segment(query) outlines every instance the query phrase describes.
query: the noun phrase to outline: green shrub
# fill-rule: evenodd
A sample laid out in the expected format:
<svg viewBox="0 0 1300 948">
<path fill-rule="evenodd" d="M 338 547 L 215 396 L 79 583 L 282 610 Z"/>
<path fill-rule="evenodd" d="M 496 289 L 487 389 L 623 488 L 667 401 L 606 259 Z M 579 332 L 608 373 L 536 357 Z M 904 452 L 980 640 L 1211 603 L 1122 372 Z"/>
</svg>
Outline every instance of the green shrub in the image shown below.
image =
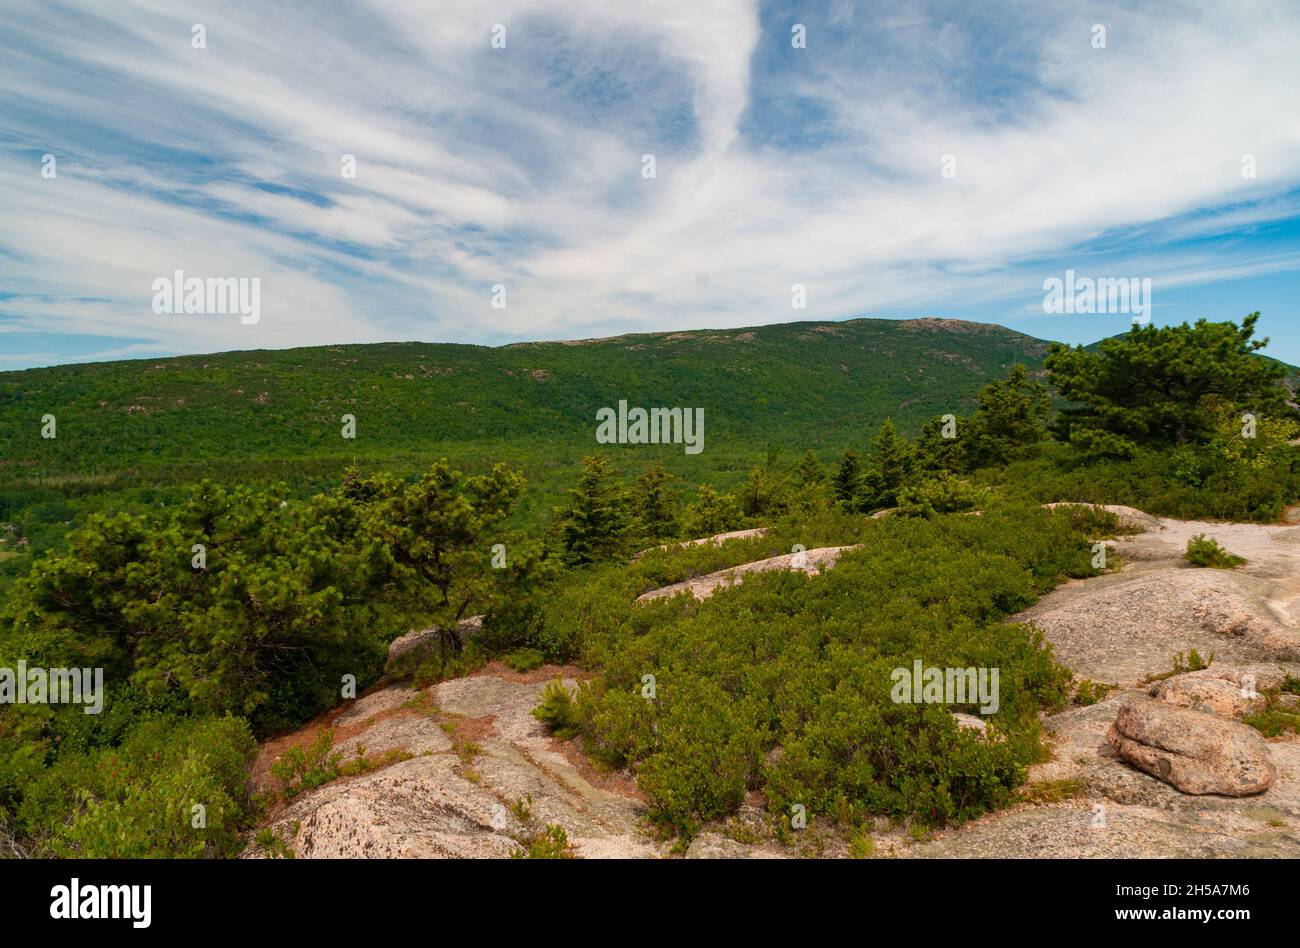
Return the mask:
<svg viewBox="0 0 1300 948">
<path fill-rule="evenodd" d="M 1185 557 L 1192 566 L 1225 569 L 1230 569 L 1245 563 L 1246 559 L 1231 554 L 1224 550 L 1217 541 L 1201 533 L 1188 540 Z"/>
<path fill-rule="evenodd" d="M 35 841 L 40 850 L 53 855 L 83 858 L 171 858 L 235 854 L 240 848 L 240 834 L 253 814 L 246 771 L 256 746 L 246 723 L 234 717 L 185 719 L 161 718 L 143 721 L 129 731 L 120 747 L 64 755 L 27 786 L 17 813 L 24 835 Z"/>
<path fill-rule="evenodd" d="M 701 603 L 687 597 L 601 611 L 584 629 L 582 651 L 602 669 L 599 678 L 580 687 L 571 718 L 587 752 L 602 764 L 633 769 L 655 825 L 687 838 L 704 822 L 733 813 L 748 793 L 761 791 L 774 815 L 802 802 L 812 817 L 874 812 L 933 825 L 960 821 L 1010 801 L 1027 765 L 1042 757 L 1037 718 L 1042 710 L 1065 705 L 1071 676 L 1053 662 L 1039 632 L 1003 621 L 1066 576 L 1092 576 L 1090 529 L 1112 517 L 1088 514 L 1083 524 L 1072 512 L 990 498 L 982 517 L 871 519 L 845 513 L 794 514 L 765 537 L 717 547 L 650 554 L 631 566 L 564 584 L 547 608 L 559 614 L 613 586 L 627 598 L 657 585 L 789 550 L 792 540 L 809 546 L 863 543 L 815 580 L 798 573 L 759 573 Z M 916 658 L 941 667 L 999 668 L 1001 705 L 992 719 L 993 742 L 955 728 L 950 710 L 979 711 L 973 704 L 955 708 L 893 704 L 890 671 Z M 654 692 L 645 691 L 645 676 L 654 675 Z"/>
<path fill-rule="evenodd" d="M 1004 468 L 991 468 L 975 473 L 975 481 L 1041 502 L 1067 501 L 1129 505 L 1154 515 L 1180 518 L 1266 522 L 1279 521 L 1285 507 L 1300 496 L 1300 450 L 1283 442 L 1242 448 L 1243 440 L 1226 434 L 1211 444 L 1187 446 L 1176 451 L 1138 449 L 1129 460 L 1084 455 L 1065 445 L 1046 445 L 1037 459 L 1014 462 Z"/>
<path fill-rule="evenodd" d="M 573 735 L 575 722 L 572 695 L 559 679 L 547 683 L 540 695 L 540 703 L 532 712 L 533 716 L 543 723 L 562 740 L 566 740 Z"/>
<path fill-rule="evenodd" d="M 1187 672 L 1204 670 L 1214 662 L 1215 654 L 1211 653 L 1208 659 L 1200 657 L 1198 650 L 1193 647 L 1184 659 L 1183 653 L 1178 653 L 1173 656 L 1173 665 L 1171 670 L 1167 672 L 1149 675 L 1144 680 L 1144 684 L 1168 679 Z"/>
<path fill-rule="evenodd" d="M 1074 698 L 1074 704 L 1081 706 L 1091 706 L 1105 699 L 1108 694 L 1118 686 L 1094 682 L 1089 679 L 1083 679 L 1078 685 Z"/>
<path fill-rule="evenodd" d="M 503 656 L 504 663 L 515 672 L 525 673 L 540 667 L 544 664 L 545 658 L 541 651 L 531 648 L 522 648 L 508 653 Z"/>
<path fill-rule="evenodd" d="M 294 852 L 291 846 L 270 827 L 259 830 L 255 836 L 255 842 L 258 848 L 269 858 L 294 858 Z"/>
<path fill-rule="evenodd" d="M 898 495 L 898 512 L 903 515 L 929 517 L 939 514 L 970 510 L 976 506 L 980 492 L 967 482 L 949 474 L 940 474 L 900 488 Z"/>
<path fill-rule="evenodd" d="M 527 849 L 517 849 L 511 852 L 511 858 L 544 859 L 565 859 L 574 858 L 566 832 L 562 826 L 555 824 L 548 824 L 544 830 L 529 841 Z"/>
<path fill-rule="evenodd" d="M 309 745 L 294 745 L 287 748 L 276 762 L 272 763 L 271 772 L 281 793 L 286 800 L 330 782 L 340 775 L 340 764 L 343 755 L 333 750 L 334 729 L 323 729 Z"/>
<path fill-rule="evenodd" d="M 1270 738 L 1277 737 L 1289 733 L 1300 733 L 1300 712 L 1285 709 L 1270 703 L 1268 706 L 1243 718 L 1243 722 L 1259 731 L 1264 736 Z"/>
</svg>

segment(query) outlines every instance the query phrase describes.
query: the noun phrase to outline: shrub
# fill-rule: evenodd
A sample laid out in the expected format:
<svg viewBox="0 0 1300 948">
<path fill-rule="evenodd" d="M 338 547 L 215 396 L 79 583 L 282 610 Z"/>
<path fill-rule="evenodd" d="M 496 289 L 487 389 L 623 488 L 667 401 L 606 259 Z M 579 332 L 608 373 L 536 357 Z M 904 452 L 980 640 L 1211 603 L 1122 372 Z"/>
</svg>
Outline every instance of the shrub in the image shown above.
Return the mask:
<svg viewBox="0 0 1300 948">
<path fill-rule="evenodd" d="M 540 696 L 540 703 L 532 711 L 533 716 L 543 723 L 562 740 L 566 740 L 573 735 L 575 722 L 572 695 L 559 679 L 547 683 Z"/>
<path fill-rule="evenodd" d="M 751 791 L 761 791 L 774 815 L 802 802 L 812 817 L 874 812 L 935 826 L 967 819 L 1011 800 L 1028 764 L 1040 759 L 1038 715 L 1067 701 L 1070 675 L 1053 662 L 1039 632 L 1003 621 L 1066 576 L 1092 576 L 1090 528 L 1110 515 L 1078 519 L 1065 509 L 1049 512 L 1031 504 L 990 497 L 982 517 L 870 519 L 847 513 L 794 514 L 765 537 L 716 547 L 650 553 L 636 564 L 562 585 L 547 608 L 559 615 L 618 585 L 622 595 L 789 550 L 791 541 L 824 545 L 864 544 L 814 581 L 798 573 L 758 573 L 700 603 L 685 597 L 636 606 L 614 605 L 585 623 L 582 652 L 601 668 L 601 676 L 580 688 L 570 717 L 567 704 L 549 714 L 579 730 L 587 753 L 608 766 L 632 768 L 648 801 L 651 820 L 663 831 L 688 838 L 706 820 L 727 816 Z M 990 722 L 995 741 L 956 728 L 948 711 L 976 709 L 893 704 L 890 694 L 891 670 L 916 658 L 936 666 L 999 668 L 1001 706 Z M 646 674 L 655 675 L 654 693 L 642 691 Z"/>
<path fill-rule="evenodd" d="M 27 787 L 17 813 L 23 833 L 42 851 L 52 855 L 82 858 L 173 858 L 234 855 L 240 849 L 240 833 L 252 816 L 252 804 L 247 785 L 247 769 L 256 745 L 245 721 L 231 717 L 182 719 L 167 717 L 143 721 L 130 729 L 120 747 L 62 755 Z"/>
<path fill-rule="evenodd" d="M 903 487 L 898 491 L 898 511 L 900 515 L 930 517 L 938 514 L 970 510 L 975 507 L 980 492 L 967 482 L 949 474 L 940 474 Z"/>
<path fill-rule="evenodd" d="M 285 799 L 291 799 L 301 793 L 331 782 L 340 775 L 339 766 L 343 755 L 333 750 L 334 729 L 325 729 L 308 745 L 293 745 L 286 749 L 279 759 L 272 764 L 271 773 Z"/>
<path fill-rule="evenodd" d="M 1225 569 L 1234 568 L 1246 562 L 1244 558 L 1233 555 L 1224 550 L 1217 541 L 1201 533 L 1188 540 L 1185 557 L 1192 566 Z"/>
<path fill-rule="evenodd" d="M 515 672 L 525 673 L 540 667 L 544 664 L 545 658 L 541 651 L 531 648 L 522 648 L 508 653 L 503 656 L 504 663 Z"/>
<path fill-rule="evenodd" d="M 1089 679 L 1084 679 L 1078 685 L 1074 699 L 1075 704 L 1081 706 L 1091 706 L 1103 700 L 1117 686 L 1113 685 L 1093 682 Z"/>
<path fill-rule="evenodd" d="M 1300 733 L 1300 713 L 1279 707 L 1271 701 L 1266 707 L 1243 718 L 1243 722 L 1259 731 L 1264 737 L 1273 738 L 1289 733 Z"/>
<path fill-rule="evenodd" d="M 548 824 L 545 829 L 530 840 L 527 849 L 517 849 L 511 852 L 511 858 L 544 859 L 565 859 L 574 858 L 565 828 L 556 824 Z"/>
</svg>

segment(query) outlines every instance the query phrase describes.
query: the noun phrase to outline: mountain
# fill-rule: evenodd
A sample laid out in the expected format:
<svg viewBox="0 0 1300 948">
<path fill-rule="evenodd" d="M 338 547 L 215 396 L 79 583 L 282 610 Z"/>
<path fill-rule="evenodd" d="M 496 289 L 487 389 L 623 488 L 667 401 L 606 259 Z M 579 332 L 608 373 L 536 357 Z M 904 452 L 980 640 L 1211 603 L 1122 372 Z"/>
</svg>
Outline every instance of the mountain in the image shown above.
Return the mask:
<svg viewBox="0 0 1300 948">
<path fill-rule="evenodd" d="M 244 460 L 373 457 L 388 453 L 457 454 L 470 445 L 535 441 L 586 450 L 594 446 L 595 412 L 604 406 L 678 406 L 705 409 L 707 449 L 743 450 L 774 441 L 803 446 L 859 444 L 879 421 L 890 415 L 905 429 L 915 429 L 929 416 L 970 407 L 975 391 L 1016 362 L 1039 366 L 1047 343 L 1000 327 L 952 320 L 922 319 L 901 321 L 861 319 L 839 323 L 799 323 L 730 330 L 640 334 L 588 340 L 518 344 L 501 347 L 414 343 L 316 347 L 65 366 L 0 373 L 0 460 L 6 478 L 69 474 L 107 474 L 123 469 L 211 462 L 222 468 Z M 356 416 L 356 440 L 346 442 L 340 434 L 344 413 Z M 38 437 L 46 413 L 58 420 L 55 440 Z"/>
</svg>

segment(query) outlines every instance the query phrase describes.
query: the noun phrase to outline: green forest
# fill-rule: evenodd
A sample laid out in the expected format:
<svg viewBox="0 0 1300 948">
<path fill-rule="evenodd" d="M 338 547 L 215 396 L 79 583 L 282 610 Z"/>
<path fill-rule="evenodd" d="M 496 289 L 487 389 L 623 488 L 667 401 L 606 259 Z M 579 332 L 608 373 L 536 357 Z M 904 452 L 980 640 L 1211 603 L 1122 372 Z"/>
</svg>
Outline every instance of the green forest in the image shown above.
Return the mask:
<svg viewBox="0 0 1300 948">
<path fill-rule="evenodd" d="M 437 682 L 506 655 L 579 665 L 590 673 L 576 693 L 550 688 L 534 714 L 602 767 L 629 769 L 646 798 L 655 832 L 684 841 L 758 792 L 775 822 L 797 801 L 815 818 L 849 828 L 883 815 L 923 830 L 961 822 L 1013 802 L 1028 765 L 1043 756 L 1039 714 L 1070 702 L 1076 685 L 1032 627 L 1003 621 L 1067 578 L 1095 575 L 1094 543 L 1120 529 L 1112 516 L 1086 508 L 1043 509 L 1051 501 L 1118 503 L 1169 516 L 1275 522 L 1300 494 L 1291 369 L 1261 355 L 1254 314 L 1234 322 L 1138 327 L 1088 348 L 1048 344 L 996 327 L 954 322 L 865 320 L 488 348 L 405 344 L 241 353 L 0 373 L 0 520 L 4 525 L 0 666 L 102 667 L 107 690 L 102 715 L 50 703 L 0 706 L 0 853 L 52 856 L 235 856 L 265 804 L 248 787 L 254 742 L 285 732 L 336 705 L 349 676 L 360 690 L 388 675 Z M 919 656 L 935 666 L 999 666 L 1003 695 L 986 741 L 957 725 L 946 707 L 890 701 L 890 670 Z M 706 450 L 693 458 L 676 445 L 596 445 L 594 412 L 618 403 L 705 408 Z M 770 572 L 702 601 L 686 596 L 636 603 L 649 590 L 796 548 L 854 546 L 823 576 Z M 447 630 L 413 665 L 386 668 L 388 642 L 411 628 Z M 769 532 L 716 545 L 677 547 L 672 542 L 757 526 Z M 483 633 L 464 643 L 452 632 L 460 619 L 484 614 Z M 206 828 L 192 828 L 194 801 L 204 802 Z M 356 439 L 341 437 L 344 414 L 355 416 Z"/>
<path fill-rule="evenodd" d="M 477 471 L 505 462 L 524 474 L 531 486 L 515 513 L 515 523 L 542 530 L 593 446 L 597 411 L 626 399 L 631 405 L 705 407 L 707 449 L 690 457 L 678 446 L 623 446 L 620 452 L 632 466 L 649 456 L 691 483 L 733 487 L 769 449 L 815 449 L 827 459 L 890 416 L 903 430 L 915 432 L 931 416 L 973 409 L 976 391 L 1017 362 L 1041 369 L 1046 343 L 999 327 L 937 320 L 895 321 L 864 319 L 831 324 L 801 323 L 740 330 L 646 334 L 571 343 L 531 343 L 497 348 L 409 343 L 243 352 L 0 372 L 0 522 L 14 528 L 3 548 L 29 555 L 49 548 L 90 513 L 108 513 L 181 502 L 189 485 L 205 479 L 227 485 L 285 483 L 299 499 L 336 485 L 350 466 L 414 477 L 442 458 Z M 344 414 L 355 417 L 355 438 L 342 438 Z M 0 584 L 22 564 L 0 562 Z M 42 437 L 46 415 L 54 416 L 55 438 Z"/>
</svg>

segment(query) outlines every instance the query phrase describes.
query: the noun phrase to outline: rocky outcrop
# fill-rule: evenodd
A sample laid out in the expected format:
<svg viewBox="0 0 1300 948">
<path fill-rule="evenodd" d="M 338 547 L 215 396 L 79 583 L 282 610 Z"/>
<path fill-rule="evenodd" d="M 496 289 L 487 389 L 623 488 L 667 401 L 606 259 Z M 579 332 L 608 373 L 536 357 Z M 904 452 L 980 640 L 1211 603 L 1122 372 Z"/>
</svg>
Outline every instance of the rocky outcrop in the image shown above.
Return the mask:
<svg viewBox="0 0 1300 948">
<path fill-rule="evenodd" d="M 1127 525 L 1144 531 L 1111 542 L 1120 571 L 1059 586 L 1013 620 L 1035 624 L 1052 644 L 1055 657 L 1082 678 L 1120 685 L 1106 699 L 1048 716 L 1042 723 L 1050 758 L 1029 768 L 1025 803 L 937 833 L 918 844 L 904 839 L 894 852 L 902 857 L 1061 858 L 1300 858 L 1300 740 L 1290 735 L 1268 740 L 1238 720 L 1261 707 L 1261 695 L 1300 673 L 1295 657 L 1300 635 L 1300 532 L 1295 526 L 1198 522 L 1160 519 L 1129 508 L 1115 511 Z M 1230 571 L 1194 569 L 1183 558 L 1188 539 L 1201 532 L 1249 560 L 1244 567 Z M 1170 673 L 1175 655 L 1192 649 L 1215 659 L 1209 668 L 1150 683 L 1149 676 Z M 1300 698 L 1284 692 L 1272 699 L 1283 709 L 1300 703 Z M 1121 712 L 1130 705 L 1150 710 Z"/>
<path fill-rule="evenodd" d="M 1266 745 L 1278 774 L 1270 790 L 1248 797 L 1188 794 L 1124 761 L 1106 738 L 1120 708 L 1132 702 L 1150 702 L 1144 689 L 1125 689 L 1093 705 L 1070 708 L 1044 719 L 1044 735 L 1052 758 L 1030 767 L 1025 795 L 1036 802 L 990 813 L 972 822 L 944 830 L 919 843 L 903 838 L 895 852 L 901 857 L 986 858 L 1200 858 L 1225 857 L 1300 858 L 1300 741 L 1283 739 Z"/>
<path fill-rule="evenodd" d="M 1258 732 L 1244 725 L 1200 712 L 1159 702 L 1133 702 L 1121 708 L 1107 736 L 1110 744 L 1123 760 L 1189 794 L 1219 794 L 1237 797 L 1262 793 L 1274 784 L 1277 772 L 1269 756 L 1268 746 Z"/>
<path fill-rule="evenodd" d="M 1165 529 L 1163 521 L 1159 518 L 1132 507 L 1121 505 L 1112 505 L 1077 502 L 1056 502 L 1042 505 L 1047 509 L 1054 509 L 1062 507 L 1085 507 L 1109 512 L 1115 515 L 1118 523 L 1122 528 L 1141 531 L 1161 531 Z"/>
<path fill-rule="evenodd" d="M 431 648 L 437 648 L 439 641 L 439 629 L 432 627 L 427 629 L 410 631 L 393 640 L 389 645 L 388 661 L 390 666 L 399 659 L 405 662 L 417 661 L 422 653 Z M 462 620 L 457 626 L 456 639 L 462 645 L 481 630 L 484 616 L 480 615 Z"/>
<path fill-rule="evenodd" d="M 1285 678 L 1285 672 L 1276 666 L 1263 664 L 1238 667 L 1224 667 L 1216 664 L 1211 668 L 1179 675 L 1154 684 L 1150 690 L 1151 696 L 1165 703 L 1231 719 L 1240 719 L 1263 708 L 1267 702 L 1262 692 L 1280 686 Z"/>
<path fill-rule="evenodd" d="M 812 576 L 819 574 L 821 570 L 832 567 L 843 553 L 858 546 L 820 548 L 778 556 L 745 564 L 650 591 L 638 597 L 637 603 L 689 593 L 702 600 L 708 598 L 721 588 L 741 583 L 745 575 L 776 570 L 798 570 Z"/>
<path fill-rule="evenodd" d="M 1199 570 L 1175 566 L 1109 575 L 1060 587 L 1014 619 L 1039 627 L 1053 644 L 1056 658 L 1083 678 L 1118 684 L 1132 684 L 1173 669 L 1175 656 L 1196 650 L 1205 660 L 1214 654 L 1220 661 L 1241 662 L 1300 659 L 1300 635 L 1279 625 L 1265 604 L 1269 584 L 1259 579 L 1219 570 Z"/>
<path fill-rule="evenodd" d="M 686 548 L 703 545 L 710 545 L 719 546 L 730 540 L 741 539 L 761 538 L 770 532 L 770 528 L 764 527 L 755 528 L 728 532 L 702 538 L 662 545 L 639 552 L 631 558 L 635 561 L 649 553 L 681 548 Z"/>
<path fill-rule="evenodd" d="M 1107 544 L 1123 567 L 1122 571 L 1060 585 L 1036 604 L 1013 618 L 1037 626 L 1052 644 L 1056 658 L 1082 678 L 1122 685 L 1137 685 L 1149 677 L 1171 671 L 1175 655 L 1196 650 L 1204 659 L 1213 654 L 1221 665 L 1300 661 L 1300 531 L 1296 527 L 1163 520 L 1157 528 Z M 1195 569 L 1186 564 L 1184 554 L 1188 540 L 1201 532 L 1247 558 L 1247 565 L 1237 570 Z"/>
<path fill-rule="evenodd" d="M 267 827 L 300 858 L 504 857 L 526 846 L 529 838 L 548 825 L 563 826 L 575 856 L 598 857 L 659 856 L 666 847 L 640 830 L 645 807 L 628 775 L 597 773 L 572 744 L 556 743 L 531 713 L 547 680 L 564 671 L 550 667 L 525 676 L 491 665 L 488 673 L 447 681 L 420 692 L 395 684 L 358 699 L 329 723 L 337 730 L 334 748 L 350 761 L 359 746 L 369 755 L 397 749 L 415 756 L 357 776 L 341 778 L 297 797 L 275 815 Z M 298 742 L 308 743 L 319 730 L 302 733 Z M 263 746 L 264 755 L 283 748 L 280 744 Z M 244 855 L 263 855 L 254 843 Z"/>
</svg>

